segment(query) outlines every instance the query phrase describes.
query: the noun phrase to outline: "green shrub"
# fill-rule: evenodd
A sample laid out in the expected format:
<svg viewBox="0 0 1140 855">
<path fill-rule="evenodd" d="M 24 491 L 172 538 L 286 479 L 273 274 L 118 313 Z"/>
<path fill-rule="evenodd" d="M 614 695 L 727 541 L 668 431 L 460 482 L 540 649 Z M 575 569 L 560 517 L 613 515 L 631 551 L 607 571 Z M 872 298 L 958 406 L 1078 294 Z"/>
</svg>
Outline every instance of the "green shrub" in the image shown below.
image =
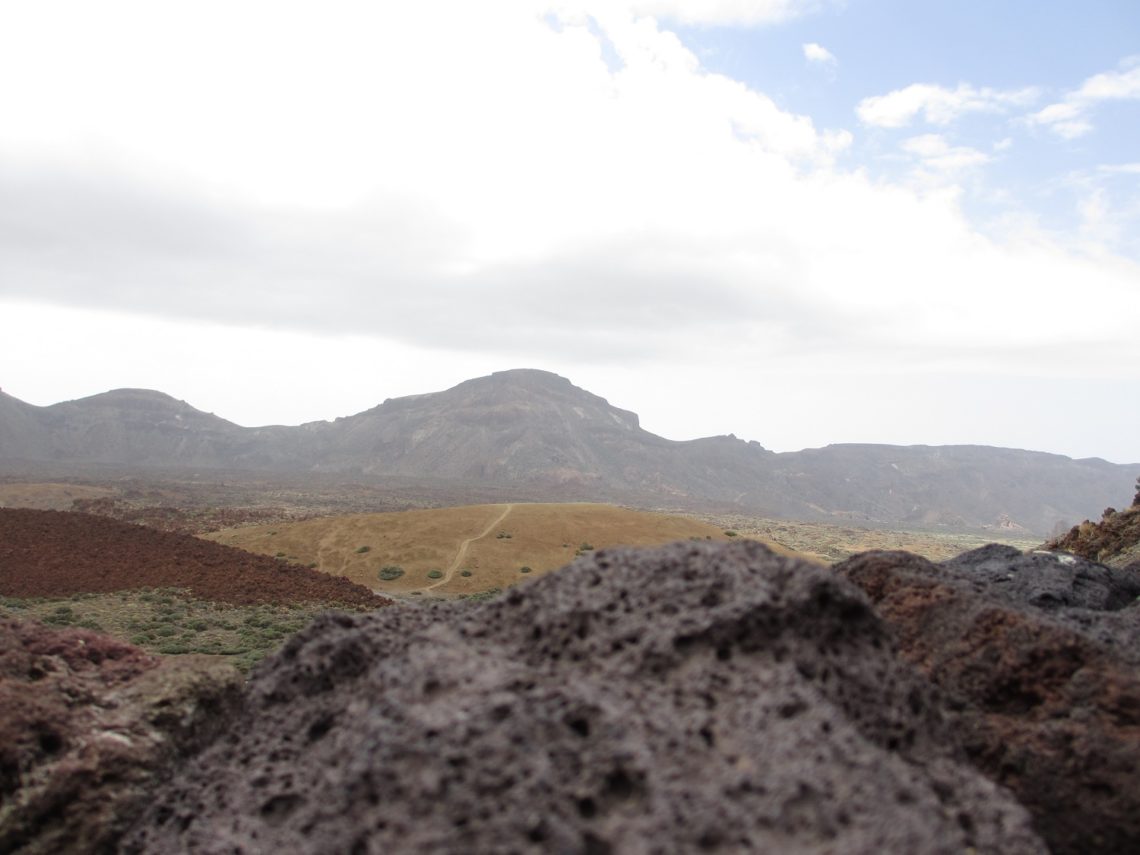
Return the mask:
<svg viewBox="0 0 1140 855">
<path fill-rule="evenodd" d="M 579 552 L 585 552 L 594 550 L 595 548 L 593 545 L 587 542 L 583 542 L 579 547 Z"/>
<path fill-rule="evenodd" d="M 461 577 L 470 577 L 473 575 L 471 570 L 465 569 L 460 572 Z"/>
<path fill-rule="evenodd" d="M 437 579 L 442 578 L 444 574 L 441 570 L 437 569 L 433 569 L 428 572 L 427 577 L 433 579 Z"/>
<path fill-rule="evenodd" d="M 512 536 L 509 532 L 501 531 L 496 535 L 497 539 L 510 539 Z"/>
<path fill-rule="evenodd" d="M 532 568 L 528 566 L 522 566 L 519 571 L 521 573 L 526 574 L 532 572 Z"/>
<path fill-rule="evenodd" d="M 729 537 L 738 537 L 738 532 L 731 530 L 727 530 L 723 533 Z"/>
<path fill-rule="evenodd" d="M 461 599 L 477 602 L 494 598 L 501 593 L 501 588 L 495 587 L 486 591 L 474 593 L 469 595 L 464 595 Z"/>
<path fill-rule="evenodd" d="M 359 547 L 355 550 L 357 554 L 361 554 L 366 553 L 370 551 L 370 546 L 364 545 Z"/>
<path fill-rule="evenodd" d="M 378 576 L 381 581 L 391 581 L 399 578 L 404 575 L 404 569 L 396 565 L 387 565 L 380 570 Z"/>
<path fill-rule="evenodd" d="M 286 553 L 284 552 L 277 552 L 275 555 L 276 558 L 282 558 L 286 557 Z"/>
</svg>

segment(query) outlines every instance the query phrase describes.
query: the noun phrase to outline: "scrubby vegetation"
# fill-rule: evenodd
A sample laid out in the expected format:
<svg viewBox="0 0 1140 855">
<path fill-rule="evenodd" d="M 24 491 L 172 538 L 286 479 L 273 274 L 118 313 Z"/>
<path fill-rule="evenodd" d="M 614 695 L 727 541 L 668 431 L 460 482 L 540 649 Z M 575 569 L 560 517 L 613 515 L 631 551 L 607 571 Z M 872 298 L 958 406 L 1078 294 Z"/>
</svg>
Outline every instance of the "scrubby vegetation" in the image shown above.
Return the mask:
<svg viewBox="0 0 1140 855">
<path fill-rule="evenodd" d="M 378 576 L 381 581 L 392 581 L 403 576 L 405 572 L 402 567 L 395 565 L 386 565 L 379 571 Z"/>
<path fill-rule="evenodd" d="M 85 628 L 103 632 L 154 653 L 167 654 L 201 653 L 228 657 L 240 670 L 246 671 L 329 607 L 321 604 L 236 606 L 200 600 L 174 588 L 97 594 L 79 594 L 64 598 L 38 599 L 0 598 L 0 615 L 34 619 L 53 626 Z"/>
</svg>

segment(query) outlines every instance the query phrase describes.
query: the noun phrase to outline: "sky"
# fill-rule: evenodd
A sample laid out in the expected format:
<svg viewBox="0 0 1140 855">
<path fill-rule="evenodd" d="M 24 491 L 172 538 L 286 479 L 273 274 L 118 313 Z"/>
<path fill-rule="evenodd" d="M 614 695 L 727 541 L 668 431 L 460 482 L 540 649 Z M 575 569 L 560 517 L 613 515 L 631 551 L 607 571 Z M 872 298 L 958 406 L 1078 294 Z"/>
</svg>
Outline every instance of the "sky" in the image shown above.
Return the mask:
<svg viewBox="0 0 1140 855">
<path fill-rule="evenodd" d="M 731 433 L 781 452 L 842 442 L 997 445 L 1140 463 L 1140 4 L 1130 0 L 562 0 L 418 0 L 414 3 L 174 0 L 0 0 L 0 389 L 38 406 L 123 387 L 155 388 L 243 425 L 295 424 L 357 413 L 391 397 L 443 390 L 469 378 L 519 366 L 553 371 L 641 417 L 642 427 L 673 440 Z"/>
</svg>

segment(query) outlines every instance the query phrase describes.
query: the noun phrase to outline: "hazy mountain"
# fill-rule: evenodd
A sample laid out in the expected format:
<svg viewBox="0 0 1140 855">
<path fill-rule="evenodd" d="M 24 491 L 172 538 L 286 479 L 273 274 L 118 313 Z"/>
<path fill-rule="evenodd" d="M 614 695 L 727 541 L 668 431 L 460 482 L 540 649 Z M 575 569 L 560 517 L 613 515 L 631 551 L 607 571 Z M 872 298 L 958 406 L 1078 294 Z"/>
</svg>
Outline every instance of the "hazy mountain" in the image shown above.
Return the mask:
<svg viewBox="0 0 1140 855">
<path fill-rule="evenodd" d="M 244 428 L 155 391 L 119 390 L 47 407 L 34 407 L 0 392 L 0 465 L 42 461 L 133 467 L 341 473 L 356 478 L 402 477 L 537 490 L 553 499 L 608 499 L 659 505 L 732 507 L 774 515 L 914 527 L 1009 525 L 1039 533 L 1092 516 L 1130 493 L 1140 465 L 1125 466 L 1040 453 L 978 446 L 924 446 L 844 445 L 778 454 L 731 436 L 676 442 L 642 430 L 637 416 L 548 372 L 514 369 L 471 380 L 443 392 L 393 399 L 355 416 L 291 427 Z"/>
</svg>

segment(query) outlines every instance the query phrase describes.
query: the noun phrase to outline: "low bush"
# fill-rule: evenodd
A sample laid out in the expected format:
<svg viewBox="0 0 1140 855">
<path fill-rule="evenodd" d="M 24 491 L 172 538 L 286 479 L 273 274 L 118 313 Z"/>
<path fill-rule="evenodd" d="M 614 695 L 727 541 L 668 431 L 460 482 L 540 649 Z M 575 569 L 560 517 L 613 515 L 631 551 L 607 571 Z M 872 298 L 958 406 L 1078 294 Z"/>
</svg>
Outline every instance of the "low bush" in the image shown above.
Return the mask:
<svg viewBox="0 0 1140 855">
<path fill-rule="evenodd" d="M 396 565 L 387 565 L 380 570 L 378 576 L 381 581 L 391 581 L 399 578 L 404 575 L 404 569 Z"/>
<path fill-rule="evenodd" d="M 461 577 L 469 577 L 473 576 L 472 571 L 465 569 L 460 572 Z"/>
<path fill-rule="evenodd" d="M 441 570 L 437 569 L 432 569 L 427 573 L 428 578 L 433 579 L 437 579 L 442 578 L 444 574 Z"/>
<path fill-rule="evenodd" d="M 370 546 L 364 545 L 359 547 L 354 551 L 358 554 L 362 554 L 366 553 L 370 551 Z"/>
<path fill-rule="evenodd" d="M 521 573 L 526 574 L 532 572 L 532 568 L 528 566 L 522 566 L 519 571 Z"/>
</svg>

